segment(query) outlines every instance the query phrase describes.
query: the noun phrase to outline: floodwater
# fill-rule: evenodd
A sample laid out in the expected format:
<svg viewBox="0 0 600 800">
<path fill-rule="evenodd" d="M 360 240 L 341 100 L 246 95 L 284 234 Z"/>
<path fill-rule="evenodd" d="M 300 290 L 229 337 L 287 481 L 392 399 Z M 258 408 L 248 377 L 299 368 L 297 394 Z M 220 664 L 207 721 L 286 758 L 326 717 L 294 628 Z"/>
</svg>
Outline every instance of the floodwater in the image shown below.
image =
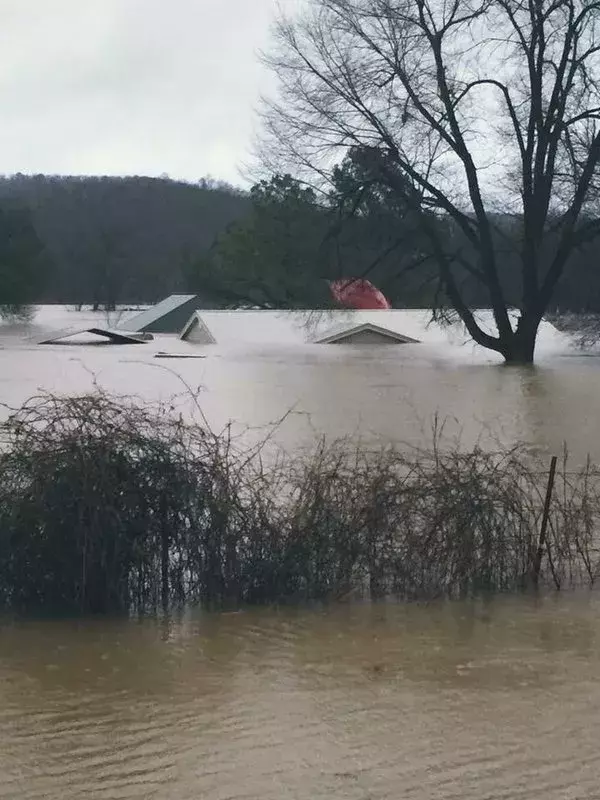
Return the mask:
<svg viewBox="0 0 600 800">
<path fill-rule="evenodd" d="M 579 356 L 558 336 L 540 340 L 538 364 L 533 368 L 504 367 L 495 355 L 467 345 L 449 345 L 428 331 L 407 333 L 428 336 L 427 342 L 414 345 L 367 347 L 310 344 L 296 322 L 283 324 L 281 315 L 266 312 L 249 323 L 243 314 L 205 313 L 210 326 L 216 332 L 218 344 L 200 347 L 164 335 L 145 345 L 41 346 L 34 343 L 42 331 L 99 322 L 98 317 L 45 307 L 39 312 L 43 325 L 23 326 L 0 326 L 0 402 L 15 407 L 42 389 L 63 392 L 91 391 L 96 385 L 116 394 L 166 400 L 178 395 L 175 406 L 190 407 L 189 392 L 198 392 L 199 407 L 215 430 L 233 421 L 235 429 L 257 440 L 272 426 L 272 440 L 291 451 L 312 444 L 317 436 L 337 437 L 352 436 L 367 442 L 431 444 L 433 426 L 443 423 L 446 436 L 460 439 L 463 445 L 523 442 L 544 453 L 561 452 L 566 442 L 574 461 L 583 461 L 588 454 L 600 462 L 600 438 L 597 434 L 600 409 L 600 358 Z M 205 355 L 204 359 L 154 359 L 156 351 Z M 396 312 L 373 312 L 380 316 Z"/>
<path fill-rule="evenodd" d="M 95 800 L 284 800 L 433 800 L 516 800 L 584 800 L 598 797 L 598 741 L 600 734 L 600 601 L 594 597 L 563 596 L 541 600 L 500 598 L 486 605 L 464 604 L 340 606 L 326 610 L 255 610 L 226 615 L 191 614 L 180 620 L 144 621 L 23 622 L 2 627 L 0 659 L 0 798 L 80 800 L 86 796 Z"/>
<path fill-rule="evenodd" d="M 29 621 L 0 624 L 0 798 L 126 800 L 293 800 L 500 800 L 582 800 L 600 797 L 597 751 L 600 730 L 600 600 L 593 595 L 566 595 L 542 600 L 500 598 L 488 604 L 356 605 L 317 610 L 254 610 L 228 615 L 194 613 L 172 620 Z M 232 421 L 249 436 L 264 436 L 265 426 L 278 422 L 272 439 L 292 451 L 313 442 L 316 435 L 427 445 L 436 419 L 464 444 L 525 441 L 545 453 L 560 451 L 566 441 L 574 460 L 600 457 L 599 416 L 600 360 L 575 356 L 567 347 L 542 348 L 538 366 L 528 369 L 506 368 L 484 353 L 430 344 L 364 348 L 238 340 L 204 348 L 205 359 L 157 361 L 155 351 L 192 352 L 194 347 L 168 337 L 135 346 L 35 346 L 35 327 L 4 326 L 0 331 L 0 401 L 13 408 L 40 390 L 79 392 L 98 386 L 113 392 L 163 400 L 189 407 L 189 391 L 197 391 L 200 408 L 214 428 Z"/>
</svg>

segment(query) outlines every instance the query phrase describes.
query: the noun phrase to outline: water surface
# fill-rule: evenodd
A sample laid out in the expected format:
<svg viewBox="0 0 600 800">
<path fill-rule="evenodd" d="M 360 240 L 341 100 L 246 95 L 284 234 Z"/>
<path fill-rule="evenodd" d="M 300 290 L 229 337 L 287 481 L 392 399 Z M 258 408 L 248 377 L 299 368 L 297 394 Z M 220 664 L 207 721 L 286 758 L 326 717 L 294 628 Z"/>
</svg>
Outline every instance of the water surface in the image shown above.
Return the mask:
<svg viewBox="0 0 600 800">
<path fill-rule="evenodd" d="M 256 610 L 227 615 L 192 614 L 167 621 L 25 622 L 2 626 L 0 656 L 0 798 L 18 798 L 192 800 L 199 798 L 251 800 L 350 800 L 533 798 L 552 800 L 598 797 L 597 741 L 600 734 L 600 601 L 590 596 L 563 596 L 544 600 L 500 599 L 488 604 L 373 605 L 290 611 Z"/>
<path fill-rule="evenodd" d="M 84 392 L 99 386 L 115 394 L 169 400 L 176 394 L 185 407 L 187 394 L 198 391 L 198 401 L 209 422 L 217 429 L 233 421 L 237 429 L 256 439 L 264 435 L 265 427 L 276 424 L 275 441 L 292 451 L 314 442 L 316 436 L 353 436 L 368 442 L 430 445 L 435 420 L 444 421 L 447 437 L 459 437 L 464 445 L 525 442 L 544 452 L 559 452 L 566 441 L 575 461 L 582 461 L 588 453 L 600 461 L 599 413 L 600 359 L 576 356 L 556 333 L 547 340 L 541 337 L 537 367 L 504 367 L 497 356 L 469 344 L 451 343 L 427 330 L 422 333 L 431 339 L 415 345 L 368 347 L 310 344 L 311 328 L 302 328 L 301 321 L 268 312 L 253 318 L 211 311 L 215 320 L 207 318 L 217 337 L 218 344 L 200 347 L 160 335 L 149 344 L 126 346 L 39 346 L 34 343 L 50 325 L 55 329 L 103 322 L 96 317 L 47 307 L 40 310 L 40 322 L 30 326 L 0 326 L 0 402 L 16 407 L 37 391 Z M 202 354 L 204 359 L 158 360 L 153 357 L 158 350 Z"/>
<path fill-rule="evenodd" d="M 192 614 L 167 621 L 84 620 L 4 623 L 0 630 L 0 798 L 126 800 L 213 800 L 359 800 L 582 799 L 598 797 L 597 745 L 600 733 L 600 602 L 593 596 L 564 596 L 545 600 L 499 599 L 490 604 L 341 606 L 324 611 L 248 611 L 231 615 Z M 232 421 L 250 437 L 264 436 L 264 427 L 279 420 L 273 439 L 294 453 L 318 436 L 355 436 L 365 441 L 428 445 L 436 418 L 465 445 L 526 442 L 546 453 L 557 452 L 566 440 L 575 461 L 600 456 L 598 430 L 599 360 L 575 357 L 563 348 L 543 351 L 536 368 L 505 368 L 484 352 L 432 344 L 376 348 L 350 348 L 240 338 L 205 349 L 204 360 L 156 362 L 154 352 L 189 348 L 172 337 L 160 337 L 148 345 L 125 347 L 41 347 L 34 344 L 35 326 L 0 329 L 0 402 L 15 407 L 38 391 L 83 392 L 97 387 L 154 401 L 200 389 L 199 406 L 215 428 Z"/>
</svg>

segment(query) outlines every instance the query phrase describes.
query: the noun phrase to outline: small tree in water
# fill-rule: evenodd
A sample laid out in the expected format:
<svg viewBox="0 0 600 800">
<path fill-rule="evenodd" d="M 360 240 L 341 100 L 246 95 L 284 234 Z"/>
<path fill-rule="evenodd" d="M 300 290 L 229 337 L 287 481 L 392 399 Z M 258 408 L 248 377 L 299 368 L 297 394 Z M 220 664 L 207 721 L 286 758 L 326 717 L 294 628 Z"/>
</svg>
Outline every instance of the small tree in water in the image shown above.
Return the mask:
<svg viewBox="0 0 600 800">
<path fill-rule="evenodd" d="M 267 61 L 279 78 L 279 95 L 264 111 L 265 135 L 262 151 L 267 166 L 316 172 L 325 178 L 350 149 L 358 150 L 368 162 L 370 180 L 397 194 L 418 220 L 446 302 L 456 310 L 474 340 L 512 363 L 532 362 L 539 324 L 574 250 L 600 233 L 593 207 L 600 150 L 600 3 L 575 0 L 311 0 L 298 17 L 278 21 L 275 47 Z M 483 330 L 470 308 L 464 279 L 483 288 L 493 312 L 495 331 Z M 518 265 L 519 286 L 508 289 L 499 256 L 500 241 Z M 509 312 L 513 304 L 519 311 L 515 320 Z"/>
</svg>

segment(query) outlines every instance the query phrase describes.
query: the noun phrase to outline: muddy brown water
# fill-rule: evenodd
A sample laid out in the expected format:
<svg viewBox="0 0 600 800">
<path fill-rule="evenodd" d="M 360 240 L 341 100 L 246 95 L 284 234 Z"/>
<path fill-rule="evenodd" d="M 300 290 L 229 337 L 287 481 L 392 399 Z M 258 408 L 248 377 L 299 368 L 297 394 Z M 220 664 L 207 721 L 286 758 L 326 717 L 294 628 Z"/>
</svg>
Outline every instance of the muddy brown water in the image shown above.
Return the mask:
<svg viewBox="0 0 600 800">
<path fill-rule="evenodd" d="M 317 610 L 254 610 L 222 615 L 197 612 L 166 621 L 32 621 L 2 625 L 0 655 L 0 798 L 194 800 L 198 798 L 251 800 L 350 800 L 540 798 L 551 800 L 599 797 L 598 741 L 600 730 L 600 597 L 566 595 L 543 600 L 502 598 L 489 603 L 342 606 Z"/>
<path fill-rule="evenodd" d="M 0 799 L 178 800 L 419 800 L 582 799 L 599 797 L 600 673 L 600 599 L 592 595 L 566 595 L 542 600 L 500 598 L 489 604 L 340 606 L 326 610 L 253 610 L 231 615 L 193 613 L 168 621 L 93 620 L 4 622 L 0 626 Z M 16 406 L 40 388 L 72 392 L 89 391 L 95 383 L 112 392 L 164 399 L 200 386 L 202 410 L 217 428 L 231 419 L 258 432 L 279 419 L 275 439 L 292 452 L 321 434 L 428 445 L 436 414 L 463 443 L 526 441 L 544 453 L 557 452 L 566 440 L 576 462 L 589 453 L 600 461 L 600 360 L 555 354 L 532 369 L 507 369 L 478 357 L 461 358 L 428 348 L 364 350 L 260 347 L 212 348 L 205 360 L 174 361 L 170 370 L 157 367 L 151 348 L 38 348 L 6 334 L 0 340 L 0 402 Z M 177 340 L 156 343 L 156 349 L 182 349 Z"/>
</svg>

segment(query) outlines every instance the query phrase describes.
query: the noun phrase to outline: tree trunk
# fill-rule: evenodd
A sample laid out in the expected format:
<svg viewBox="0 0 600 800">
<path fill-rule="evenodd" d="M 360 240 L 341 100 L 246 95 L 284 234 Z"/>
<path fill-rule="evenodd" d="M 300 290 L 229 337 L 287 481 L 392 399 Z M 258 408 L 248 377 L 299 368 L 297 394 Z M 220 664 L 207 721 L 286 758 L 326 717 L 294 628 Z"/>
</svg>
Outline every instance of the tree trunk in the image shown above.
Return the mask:
<svg viewBox="0 0 600 800">
<path fill-rule="evenodd" d="M 537 333 L 540 321 L 539 317 L 524 312 L 519 320 L 516 331 L 503 341 L 501 340 L 501 352 L 505 360 L 505 364 L 532 364 L 534 360 L 534 356 Z"/>
</svg>

